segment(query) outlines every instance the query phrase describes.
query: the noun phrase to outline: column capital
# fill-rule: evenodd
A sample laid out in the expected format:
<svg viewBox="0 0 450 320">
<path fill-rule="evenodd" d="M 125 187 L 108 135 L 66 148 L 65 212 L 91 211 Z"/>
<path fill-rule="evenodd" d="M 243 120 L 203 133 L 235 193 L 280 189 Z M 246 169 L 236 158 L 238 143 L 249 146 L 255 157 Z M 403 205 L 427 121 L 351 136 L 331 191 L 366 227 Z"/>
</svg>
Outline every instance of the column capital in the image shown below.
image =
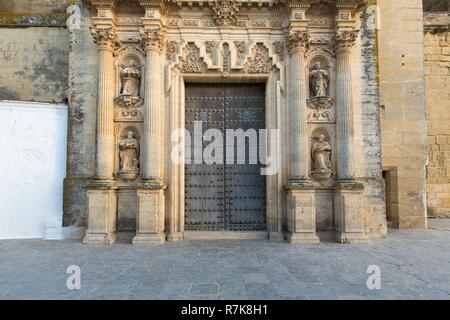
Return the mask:
<svg viewBox="0 0 450 320">
<path fill-rule="evenodd" d="M 152 50 L 160 52 L 163 46 L 165 31 L 160 28 L 150 29 L 144 28 L 140 28 L 139 30 L 145 50 Z"/>
<path fill-rule="evenodd" d="M 306 52 L 307 49 L 309 45 L 310 35 L 307 31 L 303 30 L 290 30 L 287 39 L 289 51 L 291 54 L 297 51 L 301 51 Z"/>
<path fill-rule="evenodd" d="M 338 29 L 335 33 L 334 39 L 335 41 L 335 47 L 336 53 L 347 51 L 350 51 L 351 47 L 354 45 L 356 40 L 358 36 L 359 30 L 340 30 Z"/>
<path fill-rule="evenodd" d="M 113 28 L 104 28 L 90 27 L 90 31 L 93 38 L 94 42 L 98 45 L 99 49 L 114 50 L 115 47 L 117 43 L 117 35 Z"/>
</svg>

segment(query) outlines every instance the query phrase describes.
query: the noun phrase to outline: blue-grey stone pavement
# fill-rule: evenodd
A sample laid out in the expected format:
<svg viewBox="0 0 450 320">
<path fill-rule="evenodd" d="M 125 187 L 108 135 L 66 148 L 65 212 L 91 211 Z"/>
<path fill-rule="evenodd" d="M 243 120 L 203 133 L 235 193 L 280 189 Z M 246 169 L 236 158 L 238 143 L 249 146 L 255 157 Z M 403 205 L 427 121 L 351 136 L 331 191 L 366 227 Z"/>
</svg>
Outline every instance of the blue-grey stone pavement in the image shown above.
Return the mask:
<svg viewBox="0 0 450 320">
<path fill-rule="evenodd" d="M 373 240 L 367 245 L 346 245 L 324 241 L 320 245 L 308 246 L 258 240 L 228 240 L 171 242 L 151 247 L 137 247 L 123 242 L 110 246 L 88 246 L 76 241 L 0 240 L 0 299 L 450 299 L 450 220 L 429 220 L 429 230 L 390 230 L 385 240 Z M 81 275 L 81 288 L 73 290 L 67 288 L 67 268 L 72 265 L 80 266 Z M 366 284 L 368 278 L 367 269 L 370 265 L 379 266 L 381 273 L 381 289 L 369 290 Z"/>
</svg>

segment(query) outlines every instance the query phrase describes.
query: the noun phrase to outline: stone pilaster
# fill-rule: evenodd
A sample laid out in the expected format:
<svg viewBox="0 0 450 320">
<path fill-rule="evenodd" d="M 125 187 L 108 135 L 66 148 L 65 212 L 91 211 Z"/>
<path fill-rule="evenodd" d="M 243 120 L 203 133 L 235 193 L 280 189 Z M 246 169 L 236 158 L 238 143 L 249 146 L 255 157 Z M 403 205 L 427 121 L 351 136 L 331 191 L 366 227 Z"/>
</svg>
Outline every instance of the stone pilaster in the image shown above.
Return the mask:
<svg viewBox="0 0 450 320">
<path fill-rule="evenodd" d="M 91 28 L 91 32 L 95 43 L 98 45 L 99 57 L 98 86 L 97 121 L 96 126 L 96 156 L 95 179 L 89 184 L 87 193 L 88 201 L 88 215 L 86 235 L 83 242 L 87 244 L 110 244 L 115 241 L 116 219 L 116 194 L 113 186 L 114 158 L 114 124 L 113 119 L 114 115 L 113 104 L 115 83 L 114 80 L 114 48 L 116 44 L 116 34 L 110 26 L 105 28 Z"/>
<path fill-rule="evenodd" d="M 339 29 L 339 21 L 335 37 L 336 63 L 336 130 L 337 164 L 337 173 L 338 183 L 334 199 L 334 218 L 336 237 L 337 241 L 343 243 L 356 243 L 367 242 L 367 238 L 364 233 L 362 215 L 362 197 L 364 186 L 355 181 L 354 150 L 354 135 L 352 90 L 351 59 L 350 60 L 351 49 L 355 42 L 357 37 L 357 31 L 350 29 Z M 350 23 L 346 20 L 345 25 Z M 349 17 L 347 14 L 342 17 Z"/>
<path fill-rule="evenodd" d="M 149 244 L 158 243 L 165 240 L 164 231 L 164 185 L 162 179 L 160 160 L 161 158 L 161 134 L 160 129 L 162 122 L 161 114 L 163 102 L 162 81 L 163 75 L 160 69 L 160 56 L 163 43 L 164 33 L 160 28 L 144 28 L 139 30 L 145 47 L 145 84 L 144 107 L 144 130 L 142 143 L 143 149 L 142 163 L 143 183 L 137 190 L 138 202 L 137 231 L 136 235 L 133 240 L 133 244 Z"/>
</svg>

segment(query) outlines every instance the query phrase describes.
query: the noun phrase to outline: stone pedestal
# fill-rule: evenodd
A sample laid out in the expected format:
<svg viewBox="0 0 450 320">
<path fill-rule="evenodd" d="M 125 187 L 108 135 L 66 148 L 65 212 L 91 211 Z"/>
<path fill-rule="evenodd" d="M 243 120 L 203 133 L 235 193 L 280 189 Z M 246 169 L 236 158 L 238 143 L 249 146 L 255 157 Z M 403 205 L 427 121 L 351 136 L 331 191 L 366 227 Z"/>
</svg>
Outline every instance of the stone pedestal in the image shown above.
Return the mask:
<svg viewBox="0 0 450 320">
<path fill-rule="evenodd" d="M 86 234 L 83 243 L 88 244 L 111 244 L 115 242 L 116 238 L 116 208 L 117 204 L 116 191 L 110 183 L 105 182 L 105 183 L 96 182 L 88 187 L 87 195 L 88 199 L 88 218 Z"/>
<path fill-rule="evenodd" d="M 368 242 L 368 238 L 365 235 L 363 227 L 362 210 L 362 201 L 363 185 L 359 183 L 350 182 L 352 183 L 340 183 L 337 188 L 334 198 L 334 224 L 336 240 L 341 243 L 364 243 Z"/>
<path fill-rule="evenodd" d="M 136 225 L 136 235 L 131 242 L 134 244 L 141 244 L 148 245 L 161 243 L 165 241 L 164 226 L 164 188 L 154 188 L 142 187 L 137 189 L 138 211 Z"/>
<path fill-rule="evenodd" d="M 290 243 L 303 244 L 318 244 L 320 241 L 316 233 L 316 215 L 315 194 L 313 189 L 309 187 L 305 187 L 303 188 L 288 188 L 288 234 L 287 239 Z"/>
</svg>

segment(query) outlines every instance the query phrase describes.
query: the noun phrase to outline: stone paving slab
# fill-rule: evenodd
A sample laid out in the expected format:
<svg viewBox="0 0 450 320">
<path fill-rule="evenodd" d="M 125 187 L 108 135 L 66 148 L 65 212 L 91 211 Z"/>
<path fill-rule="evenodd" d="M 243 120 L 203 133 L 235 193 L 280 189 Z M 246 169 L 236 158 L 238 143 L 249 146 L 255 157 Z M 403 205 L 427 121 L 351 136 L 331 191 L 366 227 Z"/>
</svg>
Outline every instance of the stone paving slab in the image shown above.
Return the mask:
<svg viewBox="0 0 450 320">
<path fill-rule="evenodd" d="M 390 230 L 387 239 L 375 240 L 363 245 L 344 245 L 332 242 L 324 242 L 316 246 L 291 245 L 287 243 L 256 240 L 189 241 L 166 243 L 160 246 L 136 247 L 129 244 L 116 244 L 112 246 L 88 246 L 75 241 L 13 240 L 0 240 L 0 299 L 450 299 L 450 220 L 430 220 L 430 230 Z M 66 286 L 67 275 L 66 270 L 69 265 L 79 266 L 81 271 L 81 290 L 69 290 Z M 381 271 L 381 290 L 369 290 L 365 284 L 369 276 L 366 272 L 369 265 L 378 265 Z"/>
</svg>

